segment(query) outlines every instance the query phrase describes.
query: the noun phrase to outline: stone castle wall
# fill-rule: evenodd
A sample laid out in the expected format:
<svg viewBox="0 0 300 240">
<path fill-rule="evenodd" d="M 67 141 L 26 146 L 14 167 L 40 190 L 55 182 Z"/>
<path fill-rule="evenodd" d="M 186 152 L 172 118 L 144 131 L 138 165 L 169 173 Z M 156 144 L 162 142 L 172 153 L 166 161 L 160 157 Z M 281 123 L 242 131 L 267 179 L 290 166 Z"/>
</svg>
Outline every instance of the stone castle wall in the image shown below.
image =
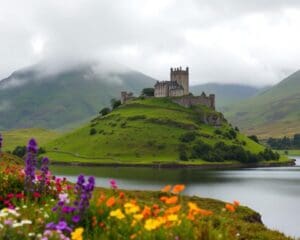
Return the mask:
<svg viewBox="0 0 300 240">
<path fill-rule="evenodd" d="M 187 66 L 186 70 L 182 70 L 181 66 L 180 68 L 174 68 L 176 69 L 171 68 L 170 71 L 170 81 L 175 81 L 180 85 L 183 87 L 184 91 L 183 90 L 183 95 L 188 95 L 189 93 L 189 69 Z"/>
<path fill-rule="evenodd" d="M 211 109 L 215 110 L 215 95 L 213 94 L 211 94 L 208 96 L 203 95 L 199 96 L 183 96 L 179 98 L 176 98 L 172 99 L 172 101 L 180 105 L 185 107 L 189 107 L 197 105 L 204 105 Z"/>
</svg>

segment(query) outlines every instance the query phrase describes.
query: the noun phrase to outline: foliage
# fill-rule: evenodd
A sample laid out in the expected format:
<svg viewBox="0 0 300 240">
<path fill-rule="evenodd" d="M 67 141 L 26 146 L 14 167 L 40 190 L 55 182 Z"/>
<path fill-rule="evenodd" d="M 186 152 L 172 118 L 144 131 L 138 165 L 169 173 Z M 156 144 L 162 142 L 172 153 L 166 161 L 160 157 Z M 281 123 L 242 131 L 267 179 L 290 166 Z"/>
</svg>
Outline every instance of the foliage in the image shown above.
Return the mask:
<svg viewBox="0 0 300 240">
<path fill-rule="evenodd" d="M 21 158 L 23 158 L 25 156 L 26 152 L 26 146 L 18 146 L 13 150 L 12 154 Z"/>
<path fill-rule="evenodd" d="M 97 130 L 95 128 L 91 128 L 90 131 L 90 135 L 93 135 L 97 133 Z"/>
<path fill-rule="evenodd" d="M 194 141 L 196 139 L 197 133 L 193 131 L 194 132 L 188 132 L 180 136 L 179 140 L 182 142 L 186 143 Z"/>
<path fill-rule="evenodd" d="M 110 101 L 112 109 L 115 109 L 121 105 L 121 101 L 118 99 L 112 98 L 114 99 L 110 99 L 112 100 Z"/>
<path fill-rule="evenodd" d="M 144 88 L 142 91 L 141 95 L 144 96 L 154 96 L 154 88 Z"/>
<path fill-rule="evenodd" d="M 286 137 L 286 136 L 282 138 L 270 138 L 267 140 L 267 144 L 272 148 L 280 150 L 289 149 L 299 149 L 300 147 L 300 134 L 295 134 L 293 137 L 293 138 Z"/>
<path fill-rule="evenodd" d="M 257 143 L 259 143 L 259 140 L 257 136 L 255 135 L 252 135 L 248 136 L 250 139 Z"/>
<path fill-rule="evenodd" d="M 104 107 L 104 108 L 100 110 L 99 115 L 100 113 L 103 117 L 104 116 L 110 113 L 111 110 L 107 107 Z"/>
</svg>

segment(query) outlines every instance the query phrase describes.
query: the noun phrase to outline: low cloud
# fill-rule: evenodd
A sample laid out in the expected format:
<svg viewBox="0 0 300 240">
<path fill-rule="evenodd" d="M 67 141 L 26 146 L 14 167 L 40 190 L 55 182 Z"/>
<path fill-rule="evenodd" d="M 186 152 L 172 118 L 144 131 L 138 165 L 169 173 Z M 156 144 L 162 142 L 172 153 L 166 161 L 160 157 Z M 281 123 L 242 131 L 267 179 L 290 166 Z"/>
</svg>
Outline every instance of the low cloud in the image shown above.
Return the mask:
<svg viewBox="0 0 300 240">
<path fill-rule="evenodd" d="M 114 63 L 92 67 L 95 74 L 107 74 L 114 71 L 122 71 L 123 67 L 140 71 L 158 79 L 168 79 L 170 66 L 190 66 L 192 84 L 208 82 L 220 82 L 259 85 L 273 84 L 279 81 L 284 77 L 299 69 L 300 55 L 300 36 L 299 32 L 300 20 L 300 2 L 296 0 L 254 0 L 250 1 L 230 0 L 188 0 L 183 3 L 173 0 L 147 0 L 143 1 L 133 0 L 126 1 L 118 0 L 113 2 L 102 0 L 73 0 L 59 1 L 45 0 L 41 2 L 33 0 L 22 2 L 15 0 L 2 3 L 0 11 L 0 55 L 2 59 L 0 69 L 0 78 L 7 77 L 12 71 L 31 65 L 47 62 L 46 68 L 41 68 L 42 74 L 56 74 L 81 62 L 92 61 Z"/>
</svg>

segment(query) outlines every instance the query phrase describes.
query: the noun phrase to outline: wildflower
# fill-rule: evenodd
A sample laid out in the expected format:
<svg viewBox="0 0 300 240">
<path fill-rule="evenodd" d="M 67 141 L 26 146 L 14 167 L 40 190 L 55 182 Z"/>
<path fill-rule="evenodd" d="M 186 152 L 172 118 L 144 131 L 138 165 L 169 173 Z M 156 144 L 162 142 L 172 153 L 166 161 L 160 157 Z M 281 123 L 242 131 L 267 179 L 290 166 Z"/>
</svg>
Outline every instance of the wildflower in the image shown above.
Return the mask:
<svg viewBox="0 0 300 240">
<path fill-rule="evenodd" d="M 156 229 L 161 226 L 161 225 L 165 223 L 165 220 L 162 218 L 155 218 L 157 219 L 149 218 L 151 219 L 147 219 L 145 223 L 144 227 L 147 231 L 151 231 Z"/>
<path fill-rule="evenodd" d="M 122 209 L 116 209 L 115 211 L 111 211 L 110 214 L 111 217 L 116 217 L 117 219 L 121 219 L 120 220 L 125 218 L 125 216 L 121 210 Z"/>
<path fill-rule="evenodd" d="M 151 208 L 147 206 L 144 206 L 144 208 L 142 212 L 142 214 L 144 217 L 145 218 L 149 218 L 147 217 L 151 216 Z"/>
<path fill-rule="evenodd" d="M 34 192 L 33 195 L 33 197 L 38 198 L 42 197 L 40 196 L 42 195 L 38 192 Z"/>
<path fill-rule="evenodd" d="M 174 214 L 170 214 L 172 215 L 168 215 L 167 218 L 168 221 L 173 222 L 178 221 L 178 215 Z"/>
<path fill-rule="evenodd" d="M 144 215 L 142 214 L 134 214 L 133 217 L 134 219 L 139 221 L 140 220 L 144 218 Z"/>
<path fill-rule="evenodd" d="M 75 223 L 78 223 L 80 220 L 80 216 L 76 215 L 72 217 L 72 221 Z"/>
<path fill-rule="evenodd" d="M 132 214 L 136 213 L 140 211 L 140 207 L 135 204 L 131 203 L 125 203 L 124 205 L 125 209 L 125 213 L 128 214 Z"/>
<path fill-rule="evenodd" d="M 178 200 L 178 197 L 177 196 L 173 196 L 171 197 L 167 199 L 166 199 L 165 203 L 168 204 L 176 204 Z"/>
<path fill-rule="evenodd" d="M 3 140 L 1 133 L 0 134 L 0 154 L 1 152 L 1 151 Z"/>
<path fill-rule="evenodd" d="M 171 190 L 172 186 L 170 185 L 166 185 L 165 187 L 161 189 L 161 192 L 169 192 Z"/>
<path fill-rule="evenodd" d="M 167 214 L 173 214 L 179 212 L 181 208 L 181 205 L 179 205 L 172 207 L 168 208 L 165 212 Z"/>
<path fill-rule="evenodd" d="M 239 207 L 240 206 L 240 202 L 235 200 L 234 202 L 233 200 L 233 204 L 235 207 Z"/>
<path fill-rule="evenodd" d="M 66 193 L 62 193 L 58 195 L 59 197 L 59 199 L 60 201 L 68 204 L 70 201 L 68 197 L 68 194 Z"/>
<path fill-rule="evenodd" d="M 110 182 L 111 188 L 116 189 L 118 188 L 116 181 L 113 179 L 111 179 Z"/>
<path fill-rule="evenodd" d="M 116 202 L 114 197 L 113 196 L 109 198 L 106 202 L 106 206 L 108 207 L 112 207 L 115 203 Z"/>
<path fill-rule="evenodd" d="M 185 189 L 185 185 L 181 185 L 183 184 L 179 185 L 175 185 L 172 190 L 172 191 L 174 194 L 178 194 L 184 190 Z"/>
<path fill-rule="evenodd" d="M 231 204 L 227 203 L 225 206 L 226 209 L 231 212 L 235 212 L 235 207 Z"/>
<path fill-rule="evenodd" d="M 81 240 L 83 239 L 82 235 L 84 231 L 85 230 L 81 227 L 77 228 L 71 233 L 71 239 L 74 240 Z"/>
</svg>

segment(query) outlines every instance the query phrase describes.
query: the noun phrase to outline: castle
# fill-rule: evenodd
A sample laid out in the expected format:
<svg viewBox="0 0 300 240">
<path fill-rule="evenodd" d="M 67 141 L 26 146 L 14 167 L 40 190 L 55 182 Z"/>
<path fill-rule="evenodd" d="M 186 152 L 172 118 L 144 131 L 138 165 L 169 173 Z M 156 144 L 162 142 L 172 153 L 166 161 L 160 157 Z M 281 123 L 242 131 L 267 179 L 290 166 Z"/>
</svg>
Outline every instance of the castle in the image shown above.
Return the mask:
<svg viewBox="0 0 300 240">
<path fill-rule="evenodd" d="M 189 95 L 189 69 L 187 66 L 186 70 L 182 70 L 181 66 L 180 68 L 170 69 L 170 81 L 157 81 L 154 87 L 154 96 L 157 97 L 175 97 L 180 96 Z"/>
<path fill-rule="evenodd" d="M 154 86 L 154 97 L 171 97 L 172 101 L 182 106 L 186 107 L 190 107 L 196 105 L 204 105 L 210 108 L 215 110 L 215 94 L 210 94 L 207 96 L 204 92 L 199 96 L 193 96 L 189 91 L 189 70 L 188 66 L 184 71 L 181 66 L 178 68 L 170 68 L 170 81 L 157 81 Z M 121 102 L 122 104 L 129 100 L 134 99 L 133 94 L 122 90 L 121 95 Z"/>
</svg>

